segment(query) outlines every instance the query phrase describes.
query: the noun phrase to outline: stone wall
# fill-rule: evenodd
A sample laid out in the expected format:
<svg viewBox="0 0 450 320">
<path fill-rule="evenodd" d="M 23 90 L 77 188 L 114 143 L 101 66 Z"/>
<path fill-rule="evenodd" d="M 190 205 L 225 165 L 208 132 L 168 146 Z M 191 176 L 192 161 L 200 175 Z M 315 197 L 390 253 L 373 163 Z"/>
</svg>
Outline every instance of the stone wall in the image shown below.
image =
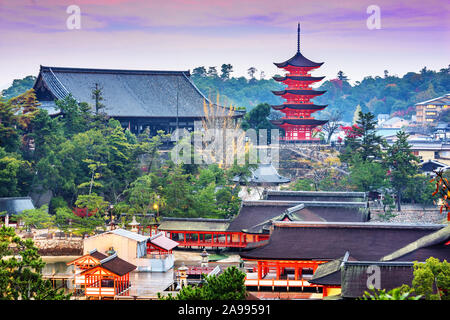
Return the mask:
<svg viewBox="0 0 450 320">
<path fill-rule="evenodd" d="M 388 222 L 397 223 L 408 223 L 431 224 L 437 224 L 444 223 L 447 219 L 447 215 L 445 211 L 441 214 L 436 206 L 431 206 L 425 207 L 418 205 L 403 204 L 401 207 L 402 210 L 399 213 L 395 208 L 392 212 L 395 216 L 389 219 Z M 373 206 L 370 208 L 371 214 L 371 221 L 378 222 L 383 220 L 378 217 L 378 214 L 384 214 L 383 210 Z"/>
<path fill-rule="evenodd" d="M 36 246 L 39 248 L 38 253 L 42 256 L 53 256 L 76 255 L 82 255 L 83 251 L 83 241 L 78 238 L 74 239 L 35 239 L 33 240 Z"/>
</svg>

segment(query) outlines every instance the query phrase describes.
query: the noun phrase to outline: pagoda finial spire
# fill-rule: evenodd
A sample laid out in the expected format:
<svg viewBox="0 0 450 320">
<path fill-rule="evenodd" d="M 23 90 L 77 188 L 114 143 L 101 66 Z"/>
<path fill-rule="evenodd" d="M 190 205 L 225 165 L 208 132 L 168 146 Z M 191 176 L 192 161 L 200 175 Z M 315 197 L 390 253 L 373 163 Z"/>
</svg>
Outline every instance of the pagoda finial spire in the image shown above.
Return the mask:
<svg viewBox="0 0 450 320">
<path fill-rule="evenodd" d="M 298 33 L 297 50 L 298 54 L 300 51 L 300 23 L 298 23 L 298 27 L 297 32 Z"/>
</svg>

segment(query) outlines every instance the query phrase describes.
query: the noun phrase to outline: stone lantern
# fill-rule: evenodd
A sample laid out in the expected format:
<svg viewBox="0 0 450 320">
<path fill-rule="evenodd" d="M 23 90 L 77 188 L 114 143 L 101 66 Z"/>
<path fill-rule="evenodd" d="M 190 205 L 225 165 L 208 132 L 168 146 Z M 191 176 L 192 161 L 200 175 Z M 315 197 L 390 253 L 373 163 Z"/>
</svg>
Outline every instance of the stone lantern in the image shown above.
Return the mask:
<svg viewBox="0 0 450 320">
<path fill-rule="evenodd" d="M 207 267 L 208 265 L 209 260 L 208 258 L 209 254 L 207 253 L 206 249 L 204 249 L 201 254 L 202 259 L 201 262 L 201 266 L 203 267 Z"/>
<path fill-rule="evenodd" d="M 138 230 L 138 226 L 141 224 L 137 222 L 135 216 L 133 215 L 132 223 L 131 221 L 128 225 L 131 226 L 131 230 L 132 232 L 136 232 L 137 234 Z"/>
<path fill-rule="evenodd" d="M 181 267 L 178 268 L 178 281 L 181 289 L 183 286 L 187 286 L 187 273 L 188 267 L 185 266 L 184 262 L 183 262 Z"/>
</svg>

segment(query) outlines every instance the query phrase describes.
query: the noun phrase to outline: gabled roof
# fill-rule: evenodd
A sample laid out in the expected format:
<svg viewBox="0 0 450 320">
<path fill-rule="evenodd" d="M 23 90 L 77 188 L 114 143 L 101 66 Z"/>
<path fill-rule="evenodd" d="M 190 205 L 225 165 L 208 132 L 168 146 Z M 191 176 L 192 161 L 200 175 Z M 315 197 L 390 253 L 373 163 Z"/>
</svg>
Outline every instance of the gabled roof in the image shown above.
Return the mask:
<svg viewBox="0 0 450 320">
<path fill-rule="evenodd" d="M 347 261 L 343 263 L 341 271 L 341 296 L 344 298 L 357 298 L 363 296 L 365 291 L 370 291 L 367 284 L 371 282 L 369 278 L 374 272 L 369 269 L 375 270 L 376 267 L 379 272 L 380 288 L 388 291 L 394 288 L 400 287 L 404 284 L 412 286 L 412 281 L 414 277 L 413 272 L 413 262 L 384 262 L 362 261 Z"/>
<path fill-rule="evenodd" d="M 100 252 L 95 249 L 93 249 L 88 253 L 80 257 L 75 259 L 72 261 L 67 263 L 67 265 L 70 265 L 75 263 L 80 260 L 85 259 L 89 257 L 91 257 L 99 262 L 104 259 L 108 257 L 107 255 Z"/>
<path fill-rule="evenodd" d="M 149 238 L 149 236 L 146 236 L 129 231 L 124 229 L 119 228 L 112 230 L 108 231 L 92 236 L 87 239 L 90 239 L 96 237 L 100 237 L 108 234 L 112 234 L 124 237 L 130 239 L 134 241 L 139 242 L 147 241 Z"/>
<path fill-rule="evenodd" d="M 324 285 L 334 285 L 339 286 L 341 283 L 341 274 L 340 270 L 344 262 L 351 261 L 356 261 L 349 254 L 347 251 L 344 256 L 338 259 L 333 260 L 329 262 L 320 264 L 317 268 L 313 275 L 313 277 L 308 281 L 315 284 Z"/>
<path fill-rule="evenodd" d="M 290 182 L 291 180 L 287 178 L 280 175 L 271 163 L 269 164 L 264 164 L 260 163 L 256 169 L 251 169 L 251 176 L 248 182 L 252 184 L 274 184 L 276 185 Z M 238 176 L 233 178 L 233 182 L 238 182 L 242 179 Z"/>
<path fill-rule="evenodd" d="M 2 197 L 4 198 L 0 198 L 0 213 L 5 212 L 10 215 L 12 215 L 19 214 L 25 210 L 34 209 L 36 209 L 35 208 L 30 197 Z"/>
<path fill-rule="evenodd" d="M 336 260 L 348 251 L 354 259 L 361 261 L 377 261 L 384 256 L 444 227 L 443 225 L 417 225 L 385 223 L 331 222 L 276 222 L 268 244 L 250 251 L 241 253 L 241 257 L 249 259 L 301 260 Z"/>
<path fill-rule="evenodd" d="M 421 102 L 417 103 L 416 106 L 421 105 L 450 105 L 450 93 L 449 93 L 442 96 L 428 100 Z"/>
<path fill-rule="evenodd" d="M 109 256 L 104 259 L 100 261 L 100 263 L 97 267 L 87 270 L 83 271 L 82 274 L 87 273 L 88 273 L 98 267 L 104 268 L 105 269 L 109 271 L 118 276 L 122 276 L 136 269 L 136 266 L 122 259 L 117 256 L 117 253 L 112 254 L 114 255 Z"/>
<path fill-rule="evenodd" d="M 79 102 L 86 102 L 93 105 L 92 91 L 96 83 L 102 87 L 105 109 L 101 110 L 112 117 L 177 117 L 187 117 L 200 118 L 205 116 L 203 107 L 204 101 L 210 102 L 191 81 L 189 71 L 124 70 L 108 69 L 74 68 L 40 66 L 40 72 L 34 85 L 37 98 L 42 104 L 43 108 L 53 111 L 60 109 L 55 105 L 54 100 L 63 99 L 70 94 Z M 243 116 L 243 112 L 235 110 L 234 116 Z"/>
<path fill-rule="evenodd" d="M 299 201 L 320 201 L 343 202 L 362 202 L 366 201 L 367 197 L 366 192 L 345 192 L 323 191 L 301 191 L 279 190 L 264 190 L 263 195 L 264 199 L 271 200 Z"/>
<path fill-rule="evenodd" d="M 238 232 L 243 231 L 249 233 L 260 233 L 268 231 L 273 222 L 286 220 L 293 221 L 312 221 L 323 222 L 327 221 L 332 222 L 362 222 L 367 220 L 366 203 L 327 202 L 313 201 L 287 201 L 259 200 L 257 201 L 243 201 L 239 213 L 231 222 L 227 230 Z"/>
<path fill-rule="evenodd" d="M 380 259 L 382 261 L 424 261 L 432 256 L 439 259 L 450 259 L 450 245 L 446 243 L 450 240 L 450 224 L 448 226 L 430 234 L 424 236 L 387 255 Z"/>
<path fill-rule="evenodd" d="M 171 239 L 166 237 L 163 232 L 159 232 L 159 233 L 153 236 L 149 239 L 150 243 L 159 247 L 165 250 L 169 251 L 178 246 L 178 242 L 174 241 Z"/>
<path fill-rule="evenodd" d="M 150 236 L 146 236 L 133 232 L 123 229 L 119 228 L 108 232 L 110 233 L 122 236 L 138 242 L 148 241 L 149 237 Z"/>
<path fill-rule="evenodd" d="M 183 218 L 167 217 L 163 217 L 161 222 L 159 226 L 158 225 L 158 230 L 171 231 L 178 231 L 176 230 L 185 231 L 226 231 L 231 220 L 227 219 L 219 219 L 197 218 Z"/>
</svg>

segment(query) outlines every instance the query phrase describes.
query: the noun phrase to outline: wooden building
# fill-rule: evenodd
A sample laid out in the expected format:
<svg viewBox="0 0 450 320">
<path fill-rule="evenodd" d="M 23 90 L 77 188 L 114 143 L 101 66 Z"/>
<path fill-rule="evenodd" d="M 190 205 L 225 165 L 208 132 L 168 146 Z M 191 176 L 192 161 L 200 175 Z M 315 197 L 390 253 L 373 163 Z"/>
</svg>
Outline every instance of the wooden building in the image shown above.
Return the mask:
<svg viewBox="0 0 450 320">
<path fill-rule="evenodd" d="M 161 272 L 165 272 L 172 268 L 174 264 L 174 259 L 171 250 L 179 244 L 169 239 L 162 233 L 150 237 L 119 228 L 84 239 L 84 253 L 97 248 L 105 253 L 111 249 L 115 251 L 119 257 L 136 265 L 138 271 Z"/>
<path fill-rule="evenodd" d="M 300 222 L 304 221 L 355 222 L 363 222 L 368 221 L 367 203 L 363 202 L 347 203 L 341 202 L 309 201 L 291 201 L 269 200 L 261 200 L 257 201 L 243 201 L 239 213 L 230 223 L 227 229 L 230 232 L 241 233 L 241 236 L 247 244 L 246 248 L 253 247 L 264 243 L 259 242 L 268 240 L 273 228 L 272 223 L 278 221 L 295 221 Z"/>
<path fill-rule="evenodd" d="M 438 118 L 440 113 L 450 108 L 450 94 L 446 94 L 442 96 L 415 104 L 416 108 L 416 120 L 420 125 L 436 124 Z"/>
<path fill-rule="evenodd" d="M 164 217 L 157 230 L 165 232 L 171 239 L 178 242 L 180 247 L 194 247 L 198 248 L 207 247 L 215 248 L 222 247 L 248 249 L 265 244 L 270 236 L 273 221 L 323 221 L 346 222 L 364 222 L 369 220 L 369 214 L 366 202 L 308 201 L 258 200 L 260 201 L 243 201 L 238 215 L 231 219 L 180 218 Z"/>
<path fill-rule="evenodd" d="M 130 272 L 136 269 L 136 266 L 118 257 L 116 253 L 100 261 L 98 265 L 86 270 L 81 273 L 85 278 L 85 295 L 89 298 L 96 298 L 101 299 L 105 297 L 113 298 L 114 296 L 123 295 L 128 295 L 129 291 L 128 291 L 131 286 L 129 275 Z"/>
<path fill-rule="evenodd" d="M 159 233 L 149 238 L 148 242 L 147 243 L 147 254 L 154 255 L 163 255 L 172 254 L 172 250 L 176 247 L 178 246 L 178 242 L 174 241 L 169 238 L 166 237 L 163 232 L 159 232 Z"/>
<path fill-rule="evenodd" d="M 66 264 L 69 265 L 74 265 L 74 282 L 75 288 L 81 288 L 85 286 L 86 282 L 85 276 L 83 272 L 96 266 L 100 264 L 100 261 L 108 257 L 107 255 L 100 252 L 95 248 L 84 255 Z"/>
<path fill-rule="evenodd" d="M 194 130 L 194 121 L 201 121 L 205 116 L 204 103 L 209 104 L 209 100 L 201 93 L 191 80 L 189 71 L 124 70 L 108 69 L 76 68 L 41 66 L 39 74 L 33 87 L 36 93 L 36 97 L 41 104 L 41 108 L 47 109 L 50 115 L 58 115 L 60 111 L 55 101 L 67 97 L 70 93 L 79 103 L 85 102 L 92 106 L 95 112 L 95 102 L 92 97 L 92 91 L 96 86 L 102 89 L 103 104 L 106 108 L 99 110 L 109 116 L 119 120 L 124 128 L 129 128 L 134 134 L 139 134 L 149 127 L 151 135 L 155 135 L 159 129 L 171 134 L 176 128 L 185 128 L 189 131 Z M 234 111 L 233 116 L 237 119 L 243 117 L 244 111 Z"/>
<path fill-rule="evenodd" d="M 293 288 L 318 287 L 327 295 L 329 289 L 339 288 L 341 284 L 311 281 L 322 264 L 341 259 L 348 251 L 352 261 L 378 261 L 384 257 L 420 239 L 444 228 L 444 225 L 421 225 L 348 222 L 292 222 L 282 221 L 273 223 L 274 229 L 267 244 L 249 251 L 239 253 L 243 259 L 254 264 L 254 272 L 248 273 L 245 282 L 247 286 L 256 288 L 267 287 L 288 289 Z M 328 274 L 327 270 L 322 270 L 322 274 Z"/>
<path fill-rule="evenodd" d="M 158 230 L 163 231 L 173 240 L 178 242 L 180 247 L 197 247 L 195 248 L 209 247 L 214 248 L 221 247 L 244 248 L 247 244 L 240 232 L 227 231 L 230 220 L 226 219 L 189 218 L 181 218 L 163 217 L 160 226 L 159 224 Z"/>
<path fill-rule="evenodd" d="M 428 258 L 433 257 L 442 261 L 450 259 L 450 226 L 446 226 L 422 237 L 386 255 L 378 260 L 371 260 L 357 261 L 351 256 L 351 252 L 347 252 L 343 258 L 334 260 L 330 262 L 320 265 L 310 282 L 323 287 L 324 297 L 330 292 L 330 288 L 341 288 L 340 296 L 343 298 L 358 298 L 364 295 L 364 291 L 369 291 L 368 284 L 372 282 L 375 267 L 379 273 L 379 289 L 384 289 L 388 291 L 404 284 L 412 286 L 414 262 L 425 262 Z"/>
</svg>

